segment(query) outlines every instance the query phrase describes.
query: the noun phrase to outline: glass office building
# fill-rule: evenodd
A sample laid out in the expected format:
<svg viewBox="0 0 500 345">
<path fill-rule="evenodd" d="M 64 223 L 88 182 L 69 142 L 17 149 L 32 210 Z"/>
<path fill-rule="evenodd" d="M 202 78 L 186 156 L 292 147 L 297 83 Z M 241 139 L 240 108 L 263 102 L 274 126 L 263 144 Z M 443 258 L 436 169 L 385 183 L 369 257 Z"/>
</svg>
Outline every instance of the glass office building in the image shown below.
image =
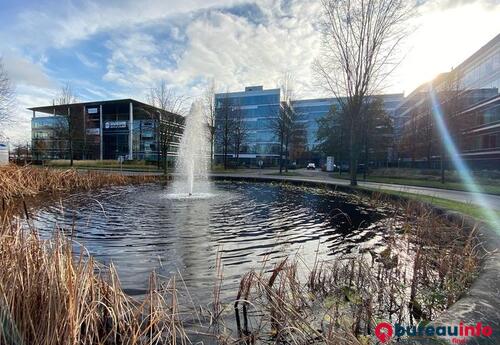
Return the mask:
<svg viewBox="0 0 500 345">
<path fill-rule="evenodd" d="M 292 101 L 292 108 L 297 114 L 298 118 L 298 122 L 304 123 L 307 131 L 307 135 L 306 144 L 308 151 L 314 153 L 318 144 L 320 144 L 317 138 L 318 124 L 318 120 L 327 115 L 330 110 L 334 107 L 339 107 L 338 100 L 335 98 L 320 98 L 316 99 L 309 99 Z M 404 98 L 402 93 L 396 94 L 387 94 L 372 96 L 383 99 L 382 100 L 385 112 L 390 116 L 394 123 L 397 121 L 395 111 L 400 103 Z M 310 159 L 319 163 L 320 157 L 318 152 L 312 154 Z M 390 157 L 393 153 L 388 153 Z"/>
<path fill-rule="evenodd" d="M 280 89 L 274 89 L 264 90 L 262 86 L 254 86 L 252 87 L 246 87 L 244 92 L 240 92 L 220 93 L 215 95 L 216 117 L 215 125 L 216 129 L 216 140 L 215 144 L 214 155 L 216 162 L 220 163 L 223 158 L 223 144 L 221 141 L 221 132 L 224 125 L 224 107 L 228 107 L 235 112 L 237 111 L 243 119 L 245 131 L 245 137 L 243 141 L 238 155 L 234 151 L 231 144 L 228 150 L 229 159 L 237 156 L 240 163 L 251 165 L 257 165 L 258 161 L 262 161 L 264 165 L 276 165 L 279 158 L 279 141 L 273 129 L 273 123 L 278 118 L 281 105 L 280 98 Z"/>
<path fill-rule="evenodd" d="M 168 156 L 174 159 L 184 126 L 184 118 L 179 115 L 167 112 L 144 103 L 129 99 L 47 106 L 30 108 L 33 112 L 32 125 L 32 144 L 34 161 L 41 161 L 49 159 L 70 159 L 72 154 L 74 159 L 105 160 L 115 160 L 119 157 L 130 160 L 136 160 L 157 161 L 161 159 L 160 140 L 163 120 L 169 122 L 169 128 L 175 129 L 169 146 Z"/>
<path fill-rule="evenodd" d="M 398 132 L 399 138 L 399 159 L 403 164 L 415 166 L 434 167 L 439 167 L 441 163 L 441 156 L 442 136 L 434 119 L 431 95 L 429 90 L 433 90 L 436 97 L 439 101 L 444 118 L 453 141 L 463 160 L 472 168 L 498 169 L 500 161 L 500 34 L 499 34 L 450 72 L 441 74 L 430 82 L 423 84 L 406 97 L 397 111 L 399 117 L 403 120 Z M 444 156 L 445 166 L 452 167 Z M 447 98 L 452 99 L 448 103 Z"/>
<path fill-rule="evenodd" d="M 289 106 L 280 101 L 280 89 L 272 89 L 266 90 L 261 86 L 245 87 L 245 91 L 215 94 L 216 112 L 216 138 L 215 153 L 216 161 L 220 163 L 222 159 L 221 131 L 223 124 L 223 107 L 229 105 L 233 110 L 237 109 L 243 115 L 246 133 L 238 160 L 249 165 L 255 165 L 259 160 L 263 160 L 265 164 L 274 165 L 278 164 L 280 142 L 273 125 L 282 110 L 287 107 L 296 113 L 297 122 L 305 132 L 303 145 L 306 151 L 302 156 L 302 160 L 313 161 L 319 164 L 322 157 L 315 149 L 319 143 L 317 139 L 318 120 L 326 115 L 337 102 L 336 98 L 324 98 L 297 100 L 291 101 Z M 395 115 L 395 110 L 403 98 L 403 94 L 388 94 L 376 96 L 382 98 L 385 110 L 393 119 Z M 232 158 L 237 157 L 231 147 L 228 150 L 228 155 Z M 298 157 L 291 157 L 294 161 Z M 294 151 L 292 146 L 289 150 Z"/>
</svg>

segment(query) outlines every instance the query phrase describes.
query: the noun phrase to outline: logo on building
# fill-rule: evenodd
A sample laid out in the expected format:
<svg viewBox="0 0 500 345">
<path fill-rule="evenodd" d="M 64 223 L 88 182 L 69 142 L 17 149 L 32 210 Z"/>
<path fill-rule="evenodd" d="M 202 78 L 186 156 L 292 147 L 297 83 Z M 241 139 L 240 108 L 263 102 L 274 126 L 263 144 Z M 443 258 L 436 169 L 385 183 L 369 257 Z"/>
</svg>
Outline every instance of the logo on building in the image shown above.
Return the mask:
<svg viewBox="0 0 500 345">
<path fill-rule="evenodd" d="M 120 129 L 127 128 L 127 121 L 109 121 L 105 122 L 105 129 Z"/>
</svg>

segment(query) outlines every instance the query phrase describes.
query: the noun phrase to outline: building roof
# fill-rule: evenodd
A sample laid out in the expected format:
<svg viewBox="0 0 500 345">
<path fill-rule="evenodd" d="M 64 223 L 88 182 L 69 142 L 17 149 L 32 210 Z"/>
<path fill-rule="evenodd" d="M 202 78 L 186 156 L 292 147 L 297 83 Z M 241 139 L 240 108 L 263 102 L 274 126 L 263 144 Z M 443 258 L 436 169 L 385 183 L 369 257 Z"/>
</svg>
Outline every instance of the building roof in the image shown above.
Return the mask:
<svg viewBox="0 0 500 345">
<path fill-rule="evenodd" d="M 153 106 L 130 98 L 120 99 L 99 101 L 83 102 L 67 104 L 57 105 L 53 105 L 36 107 L 28 108 L 28 109 L 36 112 L 40 112 L 48 114 L 61 113 L 66 112 L 68 107 L 71 109 L 75 108 L 80 109 L 83 107 L 90 107 L 94 106 L 115 104 L 124 103 L 133 103 L 134 106 L 138 106 L 146 110 L 153 111 L 164 111 L 159 108 Z M 182 117 L 184 116 L 177 114 L 173 114 Z"/>
<path fill-rule="evenodd" d="M 480 57 L 484 54 L 490 49 L 493 48 L 499 44 L 500 44 L 500 34 L 497 34 L 494 38 L 489 41 L 483 46 L 478 50 L 457 66 L 456 69 L 460 69 L 459 70 L 464 68 L 468 65 L 473 63 L 476 59 Z"/>
</svg>

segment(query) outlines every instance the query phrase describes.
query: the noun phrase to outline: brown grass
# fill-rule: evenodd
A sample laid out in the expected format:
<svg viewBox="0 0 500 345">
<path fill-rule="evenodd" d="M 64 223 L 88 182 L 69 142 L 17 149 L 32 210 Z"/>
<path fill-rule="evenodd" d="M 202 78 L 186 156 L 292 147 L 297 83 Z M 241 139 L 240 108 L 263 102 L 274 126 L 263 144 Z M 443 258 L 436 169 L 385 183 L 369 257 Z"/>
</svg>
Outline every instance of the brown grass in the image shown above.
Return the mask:
<svg viewBox="0 0 500 345">
<path fill-rule="evenodd" d="M 269 341 L 280 343 L 307 344 L 317 343 L 326 344 L 370 344 L 375 325 L 381 320 L 402 323 L 426 322 L 434 319 L 455 302 L 471 284 L 476 277 L 479 261 L 475 232 L 448 222 L 425 207 L 413 202 L 402 204 L 404 217 L 388 227 L 388 231 L 393 231 L 386 248 L 381 252 L 369 252 L 354 258 L 337 257 L 327 261 L 317 261 L 309 268 L 302 263 L 300 257 L 293 260 L 288 259 L 278 263 L 267 273 L 252 273 L 242 278 L 237 299 L 244 298 L 244 305 L 253 310 L 241 310 L 235 305 L 237 320 L 246 319 L 245 325 L 238 321 L 239 334 L 251 343 L 257 338 L 266 336 Z M 248 323 L 255 325 L 249 330 Z"/>
<path fill-rule="evenodd" d="M 13 165 L 0 167 L 0 198 L 3 204 L 7 203 L 16 198 L 32 197 L 42 193 L 48 193 L 52 194 L 72 192 L 78 190 L 89 190 L 109 185 L 123 185 L 131 183 L 138 183 L 152 181 L 154 177 L 141 175 L 133 176 L 126 176 L 119 174 L 106 173 L 93 171 L 89 171 L 85 173 L 77 171 L 73 169 L 64 170 L 45 168 L 38 168 L 29 166 L 21 167 Z"/>
<path fill-rule="evenodd" d="M 72 249 L 73 243 L 57 233 L 51 241 L 42 241 L 36 232 L 23 230 L 18 222 L 3 221 L 0 238 L 0 254 L 2 261 L 0 268 L 0 313 L 4 327 L 0 329 L 0 344 L 155 344 L 160 342 L 186 344 L 187 340 L 182 324 L 179 319 L 176 295 L 175 277 L 160 286 L 154 274 L 151 276 L 149 294 L 140 303 L 127 296 L 122 290 L 114 266 L 107 268 L 100 266 L 90 257 L 82 254 L 76 258 Z"/>
</svg>

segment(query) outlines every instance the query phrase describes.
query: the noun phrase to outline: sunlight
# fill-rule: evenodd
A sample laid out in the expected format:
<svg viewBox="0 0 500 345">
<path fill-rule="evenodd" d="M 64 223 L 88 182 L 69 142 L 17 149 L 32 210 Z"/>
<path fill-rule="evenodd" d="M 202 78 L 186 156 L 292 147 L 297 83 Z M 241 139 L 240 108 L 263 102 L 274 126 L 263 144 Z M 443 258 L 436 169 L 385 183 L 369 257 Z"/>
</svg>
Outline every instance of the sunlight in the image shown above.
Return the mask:
<svg viewBox="0 0 500 345">
<path fill-rule="evenodd" d="M 429 89 L 432 105 L 432 113 L 437 125 L 438 130 L 445 147 L 448 155 L 451 159 L 452 163 L 468 191 L 472 193 L 473 199 L 482 207 L 482 211 L 488 223 L 492 225 L 495 231 L 498 232 L 500 228 L 500 222 L 497 216 L 487 201 L 483 197 L 481 189 L 474 179 L 469 169 L 463 159 L 462 159 L 443 119 L 443 114 L 434 89 L 431 84 Z"/>
</svg>

